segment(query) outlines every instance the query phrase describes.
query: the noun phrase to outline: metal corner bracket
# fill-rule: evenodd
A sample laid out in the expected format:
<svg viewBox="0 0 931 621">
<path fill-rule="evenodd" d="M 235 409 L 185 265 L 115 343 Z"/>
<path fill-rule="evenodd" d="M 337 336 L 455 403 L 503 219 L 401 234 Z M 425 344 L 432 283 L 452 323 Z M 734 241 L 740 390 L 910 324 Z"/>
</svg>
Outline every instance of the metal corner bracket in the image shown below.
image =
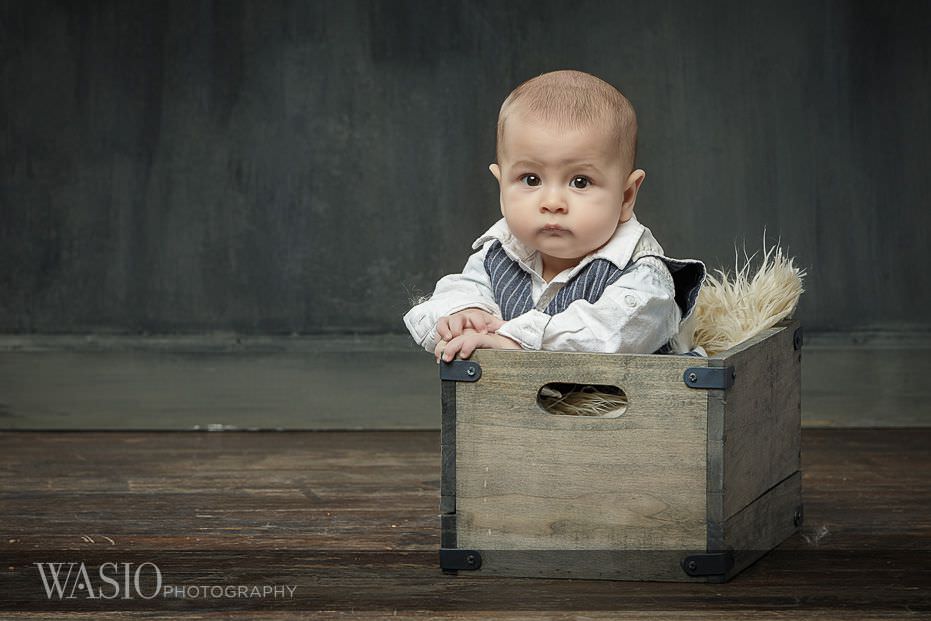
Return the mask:
<svg viewBox="0 0 931 621">
<path fill-rule="evenodd" d="M 481 378 L 482 372 L 481 366 L 477 362 L 470 360 L 454 360 L 449 362 L 441 361 L 439 367 L 440 379 L 445 380 L 467 382 L 474 382 Z"/>
<path fill-rule="evenodd" d="M 717 576 L 726 575 L 729 570 L 734 566 L 734 561 L 733 554 L 729 551 L 686 556 L 681 562 L 681 566 L 687 575 L 695 577 L 704 576 Z"/>
<path fill-rule="evenodd" d="M 449 548 L 440 548 L 440 565 L 442 570 L 476 570 L 480 568 L 482 564 L 482 558 L 480 552 L 476 550 Z"/>
<path fill-rule="evenodd" d="M 685 370 L 683 374 L 683 381 L 688 387 L 698 389 L 712 389 L 727 390 L 733 386 L 736 376 L 736 370 L 731 366 L 726 367 L 690 367 Z"/>
</svg>

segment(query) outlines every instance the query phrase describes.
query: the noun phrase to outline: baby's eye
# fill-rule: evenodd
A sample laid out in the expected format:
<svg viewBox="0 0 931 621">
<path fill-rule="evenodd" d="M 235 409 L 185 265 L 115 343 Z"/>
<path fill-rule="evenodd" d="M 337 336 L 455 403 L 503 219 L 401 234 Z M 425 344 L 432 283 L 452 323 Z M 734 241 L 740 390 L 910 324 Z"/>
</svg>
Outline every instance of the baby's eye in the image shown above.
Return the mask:
<svg viewBox="0 0 931 621">
<path fill-rule="evenodd" d="M 531 174 L 525 174 L 520 177 L 521 181 L 525 183 L 529 186 L 535 187 L 540 185 L 540 180 L 538 176 Z"/>
<path fill-rule="evenodd" d="M 591 181 L 587 178 L 583 176 L 576 176 L 571 182 L 572 186 L 577 189 L 584 189 L 590 185 Z"/>
</svg>

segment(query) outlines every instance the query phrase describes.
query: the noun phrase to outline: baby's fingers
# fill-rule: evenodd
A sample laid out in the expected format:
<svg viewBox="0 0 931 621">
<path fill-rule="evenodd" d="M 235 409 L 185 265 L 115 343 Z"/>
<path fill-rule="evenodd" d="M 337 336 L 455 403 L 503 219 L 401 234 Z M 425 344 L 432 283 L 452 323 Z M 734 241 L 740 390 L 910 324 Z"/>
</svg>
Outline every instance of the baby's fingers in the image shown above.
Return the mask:
<svg viewBox="0 0 931 621">
<path fill-rule="evenodd" d="M 463 342 L 461 347 L 459 350 L 459 354 L 461 358 L 465 359 L 470 357 L 476 348 L 480 341 L 474 338 Z"/>
<path fill-rule="evenodd" d="M 448 344 L 446 340 L 440 340 L 437 344 L 434 351 L 435 359 L 438 365 L 439 364 L 440 358 L 444 350 Z"/>
<path fill-rule="evenodd" d="M 461 348 L 463 341 L 460 337 L 456 337 L 446 345 L 442 354 L 442 360 L 446 362 L 452 361 Z"/>
<path fill-rule="evenodd" d="M 452 337 L 450 333 L 449 324 L 449 316 L 443 316 L 437 321 L 436 328 L 437 332 L 441 339 L 448 340 Z"/>
<path fill-rule="evenodd" d="M 449 320 L 450 340 L 455 337 L 461 335 L 467 322 L 467 318 L 461 315 L 452 315 Z"/>
<path fill-rule="evenodd" d="M 467 315 L 467 327 L 476 332 L 485 333 L 487 332 L 487 327 L 486 327 L 484 318 L 480 315 L 475 314 L 471 315 Z"/>
</svg>

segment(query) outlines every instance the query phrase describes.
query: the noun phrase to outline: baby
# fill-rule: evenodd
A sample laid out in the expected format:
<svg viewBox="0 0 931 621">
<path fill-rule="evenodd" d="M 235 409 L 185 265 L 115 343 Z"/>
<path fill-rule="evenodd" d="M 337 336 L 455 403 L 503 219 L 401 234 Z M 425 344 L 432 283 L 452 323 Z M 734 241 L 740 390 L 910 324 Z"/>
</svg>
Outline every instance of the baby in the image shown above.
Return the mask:
<svg viewBox="0 0 931 621">
<path fill-rule="evenodd" d="M 522 83 L 504 100 L 498 116 L 496 160 L 489 168 L 499 184 L 502 218 L 472 244 L 475 250 L 460 273 L 440 278 L 431 297 L 413 307 L 403 318 L 414 340 L 439 359 L 467 358 L 478 348 L 598 352 L 603 353 L 687 353 L 691 347 L 683 324 L 690 318 L 706 271 L 701 261 L 670 259 L 646 227 L 639 223 L 632 210 L 646 172 L 635 168 L 637 124 L 633 106 L 618 90 L 591 74 L 568 70 L 547 73 Z"/>
</svg>

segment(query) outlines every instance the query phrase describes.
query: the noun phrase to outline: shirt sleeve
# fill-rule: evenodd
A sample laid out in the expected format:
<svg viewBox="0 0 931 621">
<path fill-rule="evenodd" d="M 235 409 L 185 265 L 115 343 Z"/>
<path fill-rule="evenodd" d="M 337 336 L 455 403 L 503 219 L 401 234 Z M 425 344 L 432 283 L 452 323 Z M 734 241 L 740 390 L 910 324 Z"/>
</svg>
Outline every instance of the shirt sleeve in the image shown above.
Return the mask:
<svg viewBox="0 0 931 621">
<path fill-rule="evenodd" d="M 430 298 L 414 306 L 404 316 L 404 322 L 415 341 L 429 352 L 433 352 L 439 340 L 439 336 L 436 330 L 437 321 L 442 317 L 466 308 L 478 308 L 486 311 L 497 317 L 502 317 L 499 307 L 494 298 L 494 294 L 484 264 L 485 255 L 492 242 L 487 242 L 480 250 L 472 254 L 465 264 L 462 273 L 446 275 L 438 281 Z"/>
<path fill-rule="evenodd" d="M 537 350 L 606 353 L 653 353 L 678 333 L 681 312 L 675 300 L 675 287 L 670 273 L 662 261 L 654 257 L 643 257 L 607 288 L 594 304 L 582 299 L 574 301 L 563 311 L 552 316 L 535 309 L 507 321 L 497 332 L 519 343 L 524 349 Z"/>
</svg>

